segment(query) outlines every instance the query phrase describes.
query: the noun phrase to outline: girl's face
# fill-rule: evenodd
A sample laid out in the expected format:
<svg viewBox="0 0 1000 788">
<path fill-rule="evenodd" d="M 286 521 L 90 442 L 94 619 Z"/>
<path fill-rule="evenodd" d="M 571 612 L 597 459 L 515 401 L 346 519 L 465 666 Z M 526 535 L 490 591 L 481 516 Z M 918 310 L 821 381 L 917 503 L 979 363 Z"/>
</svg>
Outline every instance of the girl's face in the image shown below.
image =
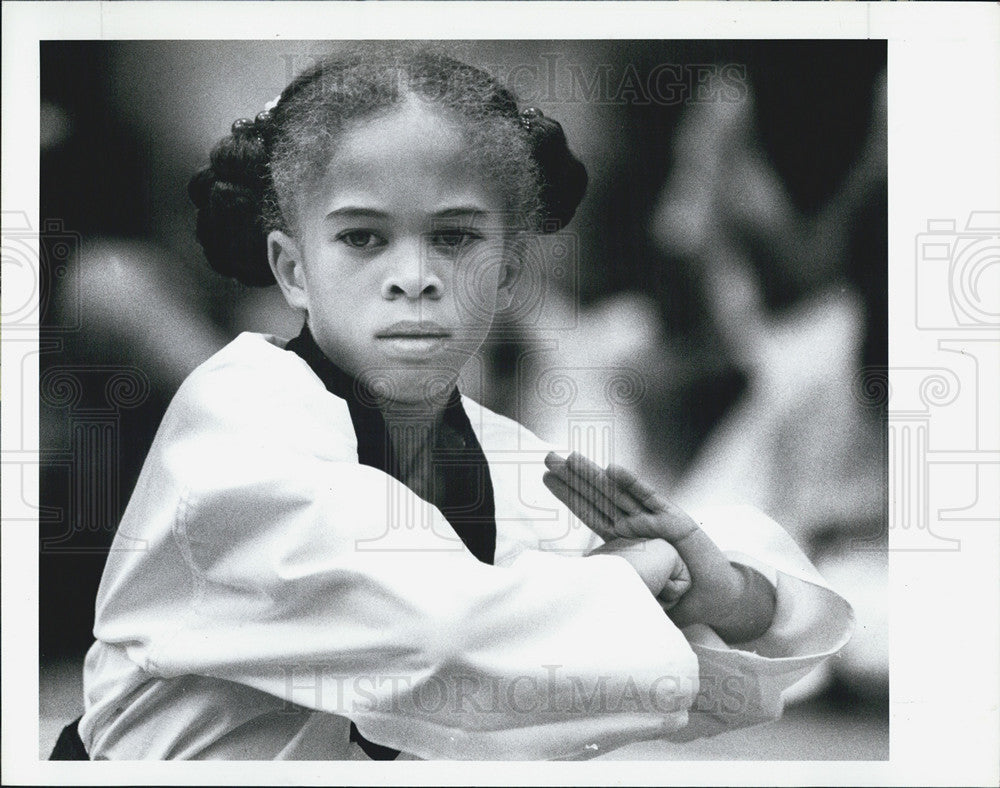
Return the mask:
<svg viewBox="0 0 1000 788">
<path fill-rule="evenodd" d="M 269 256 L 278 281 L 290 305 L 307 311 L 309 326 L 319 346 L 336 365 L 368 384 L 389 403 L 420 404 L 450 391 L 463 365 L 483 344 L 500 303 L 509 301 L 513 273 L 507 259 L 504 201 L 494 185 L 470 163 L 461 130 L 432 106 L 411 98 L 387 115 L 363 121 L 345 132 L 316 192 L 299 202 L 296 238 L 275 230 L 269 237 Z"/>
</svg>

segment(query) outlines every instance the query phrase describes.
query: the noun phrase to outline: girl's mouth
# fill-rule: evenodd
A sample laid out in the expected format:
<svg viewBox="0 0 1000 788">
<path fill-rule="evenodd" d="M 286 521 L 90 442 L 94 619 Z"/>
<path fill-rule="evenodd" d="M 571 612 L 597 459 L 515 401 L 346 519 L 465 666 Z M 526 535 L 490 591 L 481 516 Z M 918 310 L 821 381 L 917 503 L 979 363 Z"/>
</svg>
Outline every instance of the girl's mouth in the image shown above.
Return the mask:
<svg viewBox="0 0 1000 788">
<path fill-rule="evenodd" d="M 397 339 L 413 340 L 444 339 L 451 336 L 451 332 L 435 322 L 400 321 L 376 332 L 375 338 L 399 340 Z"/>
<path fill-rule="evenodd" d="M 439 350 L 452 333 L 440 325 L 432 322 L 400 321 L 378 331 L 375 335 L 377 339 L 387 344 L 395 354 L 410 356 L 414 355 L 421 356 Z"/>
</svg>

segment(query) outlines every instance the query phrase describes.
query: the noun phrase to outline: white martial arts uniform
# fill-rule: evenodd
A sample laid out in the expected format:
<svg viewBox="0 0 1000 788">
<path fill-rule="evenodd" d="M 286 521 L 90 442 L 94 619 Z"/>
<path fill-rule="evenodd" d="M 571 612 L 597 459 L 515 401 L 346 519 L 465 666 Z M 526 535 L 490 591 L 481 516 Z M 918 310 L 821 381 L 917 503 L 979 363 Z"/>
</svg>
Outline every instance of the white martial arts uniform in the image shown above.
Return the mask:
<svg viewBox="0 0 1000 788">
<path fill-rule="evenodd" d="M 628 742 L 659 737 L 676 741 L 777 718 L 783 689 L 846 643 L 853 623 L 851 609 L 827 586 L 785 531 L 754 509 L 731 507 L 692 513 L 730 559 L 752 566 L 775 583 L 777 604 L 773 625 L 760 639 L 731 649 L 705 626 L 678 631 L 626 560 L 612 556 L 580 557 L 600 543 L 541 483 L 547 446 L 517 423 L 463 398 L 462 404 L 489 463 L 494 492 L 497 541 L 494 566 L 474 559 L 439 512 L 387 474 L 360 463 L 347 402 L 329 393 L 307 364 L 272 337 L 245 333 L 197 369 L 178 391 L 159 429 L 111 550 L 98 596 L 94 643 L 84 663 L 85 713 L 78 730 L 92 759 L 336 759 L 364 757 L 347 736 L 351 719 L 368 740 L 427 759 L 540 759 L 594 755 Z"/>
</svg>

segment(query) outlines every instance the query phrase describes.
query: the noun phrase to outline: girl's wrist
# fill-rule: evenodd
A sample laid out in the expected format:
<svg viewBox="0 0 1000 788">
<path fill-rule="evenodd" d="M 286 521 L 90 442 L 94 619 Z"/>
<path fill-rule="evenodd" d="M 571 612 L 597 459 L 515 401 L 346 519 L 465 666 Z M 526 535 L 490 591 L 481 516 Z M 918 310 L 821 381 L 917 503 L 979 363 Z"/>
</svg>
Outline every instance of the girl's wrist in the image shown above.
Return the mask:
<svg viewBox="0 0 1000 788">
<path fill-rule="evenodd" d="M 737 563 L 730 563 L 738 576 L 733 593 L 724 595 L 730 600 L 718 607 L 718 614 L 713 621 L 704 622 L 714 629 L 719 636 L 728 643 L 741 643 L 756 639 L 764 634 L 773 622 L 776 600 L 775 589 L 765 577 L 750 567 Z"/>
</svg>

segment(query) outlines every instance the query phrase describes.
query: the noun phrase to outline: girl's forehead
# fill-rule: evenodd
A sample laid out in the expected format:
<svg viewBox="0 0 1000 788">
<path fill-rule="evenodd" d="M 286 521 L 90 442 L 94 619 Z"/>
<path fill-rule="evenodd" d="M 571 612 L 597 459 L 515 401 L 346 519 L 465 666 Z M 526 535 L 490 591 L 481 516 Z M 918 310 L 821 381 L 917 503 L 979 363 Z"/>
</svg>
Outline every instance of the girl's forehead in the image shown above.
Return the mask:
<svg viewBox="0 0 1000 788">
<path fill-rule="evenodd" d="M 411 99 L 403 102 L 386 112 L 358 121 L 346 128 L 331 157 L 317 196 L 328 211 L 331 203 L 355 203 L 359 200 L 409 204 L 422 206 L 443 201 L 457 201 L 481 205 L 481 210 L 499 210 L 503 202 L 495 181 L 477 165 L 461 126 L 444 112 L 427 103 Z"/>
<path fill-rule="evenodd" d="M 443 162 L 470 156 L 468 139 L 458 120 L 440 107 L 413 97 L 408 98 L 374 115 L 358 119 L 348 124 L 341 135 L 331 160 L 331 166 L 378 165 L 396 160 L 424 159 Z"/>
</svg>

